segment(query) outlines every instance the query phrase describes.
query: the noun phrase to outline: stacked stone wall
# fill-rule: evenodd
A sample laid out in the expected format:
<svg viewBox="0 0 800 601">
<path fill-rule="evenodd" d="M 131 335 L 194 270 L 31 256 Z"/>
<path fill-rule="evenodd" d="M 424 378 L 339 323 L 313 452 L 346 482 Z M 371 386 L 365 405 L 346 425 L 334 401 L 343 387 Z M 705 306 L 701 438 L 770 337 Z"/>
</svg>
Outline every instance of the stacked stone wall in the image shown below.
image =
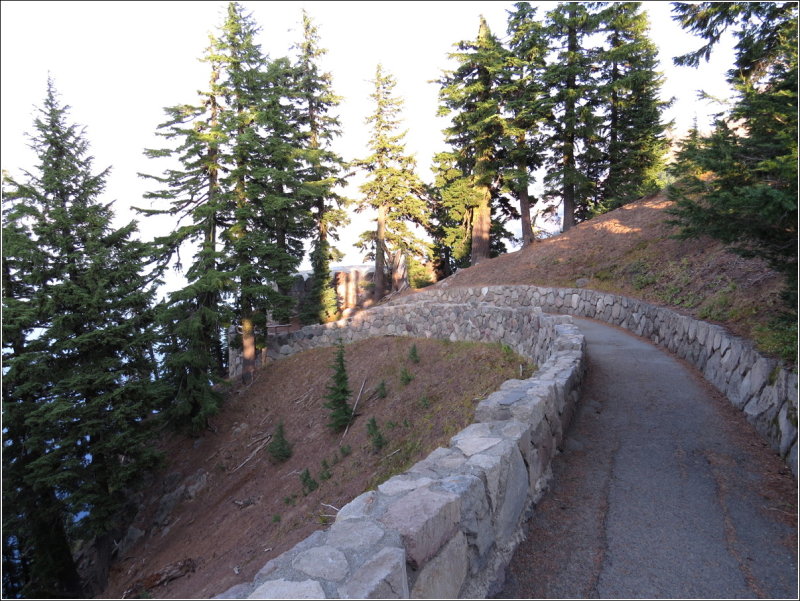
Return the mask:
<svg viewBox="0 0 800 601">
<path fill-rule="evenodd" d="M 334 523 L 327 531 L 318 531 L 287 552 L 267 563 L 251 582 L 236 585 L 217 598 L 484 598 L 500 580 L 521 537 L 521 528 L 533 505 L 542 497 L 552 473 L 551 464 L 577 402 L 584 371 L 584 339 L 568 316 L 547 316 L 539 309 L 519 302 L 518 290 L 508 290 L 507 303 L 484 302 L 473 294 L 443 303 L 420 297 L 416 301 L 379 307 L 333 324 L 310 326 L 297 332 L 274 337 L 267 351 L 274 359 L 312 348 L 377 336 L 400 335 L 472 341 L 499 342 L 532 359 L 540 367 L 529 380 L 509 380 L 476 406 L 476 422 L 453 437 L 448 448 L 439 448 L 404 473 L 363 494 L 340 509 Z"/>
<path fill-rule="evenodd" d="M 525 286 L 489 286 L 477 288 L 436 287 L 411 296 L 397 298 L 392 304 L 418 302 L 422 295 L 434 302 L 462 302 L 466 298 L 508 306 L 518 304 L 540 308 L 546 312 L 593 318 L 624 328 L 665 348 L 697 368 L 709 382 L 728 398 L 733 405 L 744 412 L 747 419 L 770 445 L 787 463 L 797 478 L 798 472 L 798 375 L 782 367 L 779 361 L 765 357 L 756 351 L 751 342 L 731 335 L 723 327 L 679 314 L 671 310 L 626 297 L 592 290 Z"/>
</svg>

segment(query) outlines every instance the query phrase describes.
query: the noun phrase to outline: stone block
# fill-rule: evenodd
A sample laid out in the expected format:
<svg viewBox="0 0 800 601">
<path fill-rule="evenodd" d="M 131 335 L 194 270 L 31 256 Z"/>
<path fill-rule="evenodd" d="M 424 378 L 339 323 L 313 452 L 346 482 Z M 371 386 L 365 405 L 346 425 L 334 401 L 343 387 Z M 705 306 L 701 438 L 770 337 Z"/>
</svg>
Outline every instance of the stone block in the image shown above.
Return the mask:
<svg viewBox="0 0 800 601">
<path fill-rule="evenodd" d="M 460 510 L 459 499 L 456 495 L 445 492 L 435 492 L 429 489 L 418 489 L 391 504 L 380 521 L 388 528 L 399 532 L 406 550 L 408 564 L 417 569 L 436 554 L 444 543 L 453 535 L 460 521 Z"/>
<path fill-rule="evenodd" d="M 326 597 L 321 585 L 316 581 L 312 580 L 298 581 L 290 581 L 281 579 L 264 582 L 247 597 L 249 599 L 324 599 Z"/>
<path fill-rule="evenodd" d="M 423 566 L 417 578 L 411 591 L 411 598 L 434 599 L 453 599 L 457 598 L 466 578 L 468 569 L 467 550 L 467 542 L 463 534 L 459 531 L 455 535 L 430 562 Z"/>
<path fill-rule="evenodd" d="M 374 557 L 355 570 L 345 583 L 338 588 L 341 598 L 368 599 L 405 599 L 409 597 L 408 581 L 406 567 L 405 551 L 401 548 L 387 547 L 377 552 Z"/>
<path fill-rule="evenodd" d="M 347 550 L 352 549 L 369 547 L 375 544 L 383 538 L 385 532 L 375 520 L 365 519 L 349 519 L 351 520 L 338 521 L 333 524 L 329 531 L 327 539 L 327 544 L 334 547 Z"/>
<path fill-rule="evenodd" d="M 253 586 L 248 583 L 240 583 L 231 587 L 222 593 L 214 597 L 214 599 L 247 599 L 253 592 Z"/>
<path fill-rule="evenodd" d="M 473 573 L 479 571 L 484 565 L 486 555 L 493 545 L 495 539 L 488 499 L 483 481 L 480 477 L 470 474 L 461 474 L 445 478 L 436 485 L 442 489 L 459 497 L 461 508 L 461 529 L 466 535 L 469 545 L 474 548 L 475 555 L 471 563 Z"/>
<path fill-rule="evenodd" d="M 360 495 L 342 507 L 337 514 L 336 523 L 347 520 L 354 519 L 361 519 L 375 516 L 376 510 L 378 506 L 378 493 L 374 491 L 369 491 Z"/>
<path fill-rule="evenodd" d="M 378 491 L 383 494 L 389 496 L 393 496 L 405 493 L 415 489 L 430 485 L 434 481 L 430 478 L 422 476 L 415 476 L 407 474 L 403 474 L 395 476 L 378 486 Z"/>
<path fill-rule="evenodd" d="M 466 457 L 459 450 L 450 448 L 447 449 L 440 447 L 431 452 L 425 459 L 417 463 L 406 471 L 410 474 L 416 474 L 434 479 L 443 477 L 453 473 L 459 469 L 466 461 Z"/>
<path fill-rule="evenodd" d="M 778 415 L 778 425 L 780 432 L 780 441 L 779 452 L 781 457 L 785 458 L 793 445 L 797 439 L 798 430 L 797 429 L 797 407 L 793 405 L 791 401 L 787 401 L 783 403 Z"/>
</svg>

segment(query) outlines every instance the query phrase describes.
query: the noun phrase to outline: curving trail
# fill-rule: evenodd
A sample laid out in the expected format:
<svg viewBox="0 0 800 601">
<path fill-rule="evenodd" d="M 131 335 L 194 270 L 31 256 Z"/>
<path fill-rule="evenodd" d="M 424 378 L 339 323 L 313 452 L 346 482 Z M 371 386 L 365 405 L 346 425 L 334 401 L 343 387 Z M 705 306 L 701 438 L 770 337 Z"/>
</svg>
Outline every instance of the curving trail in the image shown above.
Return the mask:
<svg viewBox="0 0 800 601">
<path fill-rule="evenodd" d="M 527 525 L 527 538 L 516 551 L 499 598 L 797 598 L 796 484 L 785 465 L 766 446 L 740 414 L 690 367 L 670 354 L 622 330 L 590 320 L 573 319 L 586 336 L 589 367 L 581 402 L 564 444 L 563 454 L 554 460 L 552 485 Z"/>
</svg>

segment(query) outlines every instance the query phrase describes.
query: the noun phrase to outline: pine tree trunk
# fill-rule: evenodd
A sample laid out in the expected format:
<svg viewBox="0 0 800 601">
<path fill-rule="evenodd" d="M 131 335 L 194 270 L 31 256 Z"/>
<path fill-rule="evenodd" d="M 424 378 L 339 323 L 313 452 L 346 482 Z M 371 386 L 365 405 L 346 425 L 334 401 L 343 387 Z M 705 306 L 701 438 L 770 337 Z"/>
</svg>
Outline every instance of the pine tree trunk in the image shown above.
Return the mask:
<svg viewBox="0 0 800 601">
<path fill-rule="evenodd" d="M 31 578 L 32 590 L 26 591 L 30 597 L 57 598 L 85 598 L 81 582 L 70 548 L 70 544 L 64 529 L 60 513 L 55 507 L 59 504 L 52 492 L 36 493 L 31 491 L 33 501 L 29 507 L 29 517 L 33 517 L 32 532 L 32 540 L 25 543 L 32 543 L 36 559 L 33 563 Z M 38 579 L 44 575 L 38 572 L 43 568 L 47 569 L 45 579 Z"/>
<path fill-rule="evenodd" d="M 530 214 L 530 203 L 527 178 L 526 176 L 520 186 L 519 193 L 519 200 L 521 220 L 521 232 L 523 248 L 533 243 L 534 238 Z M 523 172 L 527 172 L 527 166 L 522 160 L 517 168 Z M 524 143 L 524 138 L 519 142 Z"/>
<path fill-rule="evenodd" d="M 385 244 L 385 228 L 386 214 L 387 210 L 385 205 L 381 205 L 378 209 L 375 248 L 374 299 L 377 303 L 385 294 L 386 287 L 385 274 L 385 256 L 384 252 Z"/>
<path fill-rule="evenodd" d="M 255 336 L 254 323 L 251 316 L 251 309 L 248 305 L 246 311 L 243 302 L 241 323 L 242 329 L 243 360 L 242 379 L 242 383 L 247 384 L 251 383 L 255 369 Z"/>
<path fill-rule="evenodd" d="M 489 186 L 485 186 L 483 195 L 480 204 L 474 209 L 473 218 L 472 235 L 471 258 L 471 265 L 473 266 L 489 257 L 490 243 L 491 215 L 491 191 Z"/>
</svg>

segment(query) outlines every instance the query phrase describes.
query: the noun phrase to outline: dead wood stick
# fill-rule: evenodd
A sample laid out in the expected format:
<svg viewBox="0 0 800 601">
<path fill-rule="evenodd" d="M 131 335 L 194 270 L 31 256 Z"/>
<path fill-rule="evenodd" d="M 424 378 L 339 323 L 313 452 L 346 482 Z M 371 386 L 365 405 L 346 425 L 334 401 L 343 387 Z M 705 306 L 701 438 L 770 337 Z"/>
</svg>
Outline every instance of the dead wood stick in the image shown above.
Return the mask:
<svg viewBox="0 0 800 601">
<path fill-rule="evenodd" d="M 366 381 L 366 377 L 363 382 L 359 393 L 353 408 L 350 419 L 344 432 L 342 438 L 339 443 L 341 443 L 346 435 L 353 420 L 355 416 L 356 409 L 362 395 Z"/>
<path fill-rule="evenodd" d="M 263 443 L 251 452 L 251 453 L 241 464 L 231 471 L 231 474 L 235 472 L 247 463 L 261 450 L 268 444 L 272 436 L 270 434 L 263 442 Z"/>
<path fill-rule="evenodd" d="M 383 461 L 389 458 L 399 452 L 402 449 L 398 449 L 381 459 L 380 461 Z"/>
<path fill-rule="evenodd" d="M 251 438 L 251 442 L 250 442 L 246 445 L 248 448 L 271 437 L 273 435 L 271 434 L 262 433 L 262 434 L 256 436 Z"/>
</svg>

